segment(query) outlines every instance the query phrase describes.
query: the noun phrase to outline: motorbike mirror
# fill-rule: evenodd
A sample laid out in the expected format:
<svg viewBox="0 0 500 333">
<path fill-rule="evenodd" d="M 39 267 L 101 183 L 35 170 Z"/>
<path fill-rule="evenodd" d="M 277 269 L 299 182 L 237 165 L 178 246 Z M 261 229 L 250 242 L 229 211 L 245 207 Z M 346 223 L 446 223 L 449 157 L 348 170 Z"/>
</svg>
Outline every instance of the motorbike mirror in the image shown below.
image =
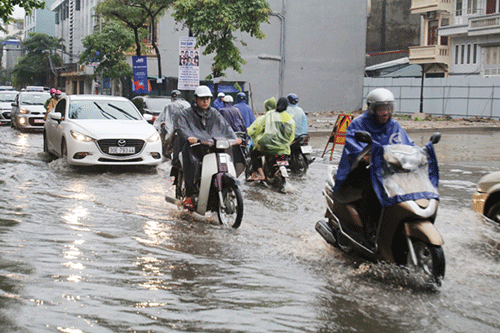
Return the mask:
<svg viewBox="0 0 500 333">
<path fill-rule="evenodd" d="M 357 131 L 354 136 L 356 140 L 361 142 L 368 143 L 368 144 L 372 143 L 372 138 L 369 132 L 363 131 Z"/>
<path fill-rule="evenodd" d="M 430 142 L 432 142 L 432 144 L 436 144 L 440 141 L 441 137 L 441 134 L 438 132 L 437 132 L 433 134 L 430 139 Z"/>
</svg>

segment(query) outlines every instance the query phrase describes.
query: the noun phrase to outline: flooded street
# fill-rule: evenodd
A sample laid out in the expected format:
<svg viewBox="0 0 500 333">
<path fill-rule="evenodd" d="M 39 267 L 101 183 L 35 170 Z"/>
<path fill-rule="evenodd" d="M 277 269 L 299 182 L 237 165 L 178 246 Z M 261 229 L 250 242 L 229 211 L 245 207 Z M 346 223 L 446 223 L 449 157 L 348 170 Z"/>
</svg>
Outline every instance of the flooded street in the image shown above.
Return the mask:
<svg viewBox="0 0 500 333">
<path fill-rule="evenodd" d="M 343 253 L 327 244 L 314 228 L 316 221 L 324 217 L 325 204 L 321 194 L 328 165 L 338 163 L 343 146 L 336 146 L 332 162 L 320 159 L 327 137 L 311 138 L 316 159 L 303 179 L 291 178 L 291 192 L 283 194 L 256 184 L 241 183 L 245 206 L 242 225 L 236 230 L 219 226 L 216 216 L 202 217 L 182 212 L 164 200 L 165 193 L 173 195 L 168 161 L 155 168 L 74 168 L 59 160 L 50 160 L 42 151 L 42 134 L 21 133 L 8 127 L 0 127 L 0 332 L 62 332 L 66 333 L 101 332 L 449 332 L 500 332 L 500 229 L 472 211 L 471 198 L 480 176 L 500 168 L 500 132 L 444 133 L 436 149 L 441 173 L 440 190 L 441 200 L 436 225 L 445 240 L 446 276 L 438 292 L 430 292 L 392 265 L 374 264 Z M 424 145 L 432 133 L 409 133 L 418 145 Z"/>
</svg>

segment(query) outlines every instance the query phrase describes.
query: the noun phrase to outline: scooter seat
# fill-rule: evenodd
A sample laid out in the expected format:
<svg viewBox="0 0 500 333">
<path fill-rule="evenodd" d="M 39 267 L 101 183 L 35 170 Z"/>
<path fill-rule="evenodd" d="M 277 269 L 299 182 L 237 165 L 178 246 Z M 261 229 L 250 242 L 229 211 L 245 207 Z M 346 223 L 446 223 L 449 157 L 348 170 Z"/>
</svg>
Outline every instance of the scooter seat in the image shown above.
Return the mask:
<svg viewBox="0 0 500 333">
<path fill-rule="evenodd" d="M 344 183 L 340 188 L 338 191 L 334 192 L 334 200 L 339 203 L 345 204 L 354 202 L 358 200 L 362 199 L 362 190 L 361 188 L 357 188 Z"/>
</svg>

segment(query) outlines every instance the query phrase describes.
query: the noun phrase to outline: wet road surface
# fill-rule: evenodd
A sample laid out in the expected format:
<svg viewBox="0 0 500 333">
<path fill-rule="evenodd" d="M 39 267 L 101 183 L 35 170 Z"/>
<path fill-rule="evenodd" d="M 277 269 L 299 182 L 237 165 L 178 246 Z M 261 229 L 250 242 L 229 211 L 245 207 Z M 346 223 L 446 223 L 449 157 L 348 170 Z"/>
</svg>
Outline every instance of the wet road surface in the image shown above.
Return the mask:
<svg viewBox="0 0 500 333">
<path fill-rule="evenodd" d="M 439 291 L 431 293 L 394 266 L 366 262 L 355 256 L 346 255 L 328 245 L 314 230 L 314 223 L 323 217 L 325 206 L 321 194 L 328 165 L 338 162 L 342 146 L 336 146 L 332 162 L 320 159 L 327 137 L 313 137 L 312 142 L 317 159 L 303 179 L 292 178 L 290 192 L 281 194 L 259 185 L 242 183 L 245 211 L 241 228 L 234 230 L 219 226 L 215 217 L 200 217 L 179 211 L 164 200 L 165 193 L 173 191 L 168 174 L 168 161 L 155 168 L 71 168 L 60 160 L 50 160 L 42 151 L 42 134 L 20 132 L 3 126 L 0 130 L 0 326 L 2 332 L 369 332 L 500 332 L 500 319 L 498 315 L 500 288 L 500 229 L 472 211 L 471 200 L 477 181 L 485 173 L 498 170 L 500 162 L 499 132 L 464 134 L 446 133 L 436 147 L 441 173 L 440 191 L 441 202 L 436 223 L 445 240 L 446 276 Z M 430 134 L 412 133 L 411 137 L 420 145 L 426 144 Z"/>
</svg>

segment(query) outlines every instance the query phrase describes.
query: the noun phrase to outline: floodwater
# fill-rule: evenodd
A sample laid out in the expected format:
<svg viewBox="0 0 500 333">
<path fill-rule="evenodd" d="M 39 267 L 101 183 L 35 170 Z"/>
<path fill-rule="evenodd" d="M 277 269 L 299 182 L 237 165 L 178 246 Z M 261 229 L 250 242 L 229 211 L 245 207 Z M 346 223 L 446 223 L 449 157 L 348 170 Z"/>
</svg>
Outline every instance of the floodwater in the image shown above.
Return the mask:
<svg viewBox="0 0 500 333">
<path fill-rule="evenodd" d="M 439 291 L 430 291 L 395 266 L 370 263 L 329 246 L 314 229 L 315 222 L 323 217 L 325 206 L 321 193 L 328 165 L 338 163 L 342 146 L 336 146 L 332 162 L 321 158 L 327 137 L 317 136 L 312 139 L 316 159 L 305 178 L 291 178 L 289 193 L 282 194 L 256 184 L 242 184 L 245 208 L 242 226 L 236 230 L 220 226 L 215 217 L 202 217 L 182 212 L 164 201 L 164 195 L 172 190 L 168 161 L 155 168 L 73 168 L 58 160 L 50 160 L 42 151 L 42 134 L 22 133 L 4 126 L 0 131 L 0 332 L 13 332 L 294 332 L 500 332 L 499 302 L 500 288 L 500 229 L 471 210 L 471 196 L 481 175 L 498 169 L 500 132 L 461 134 L 446 133 L 436 148 L 441 170 L 441 203 L 436 224 L 445 239 L 446 275 Z M 412 138 L 419 144 L 425 144 L 431 133 L 412 133 Z"/>
</svg>

